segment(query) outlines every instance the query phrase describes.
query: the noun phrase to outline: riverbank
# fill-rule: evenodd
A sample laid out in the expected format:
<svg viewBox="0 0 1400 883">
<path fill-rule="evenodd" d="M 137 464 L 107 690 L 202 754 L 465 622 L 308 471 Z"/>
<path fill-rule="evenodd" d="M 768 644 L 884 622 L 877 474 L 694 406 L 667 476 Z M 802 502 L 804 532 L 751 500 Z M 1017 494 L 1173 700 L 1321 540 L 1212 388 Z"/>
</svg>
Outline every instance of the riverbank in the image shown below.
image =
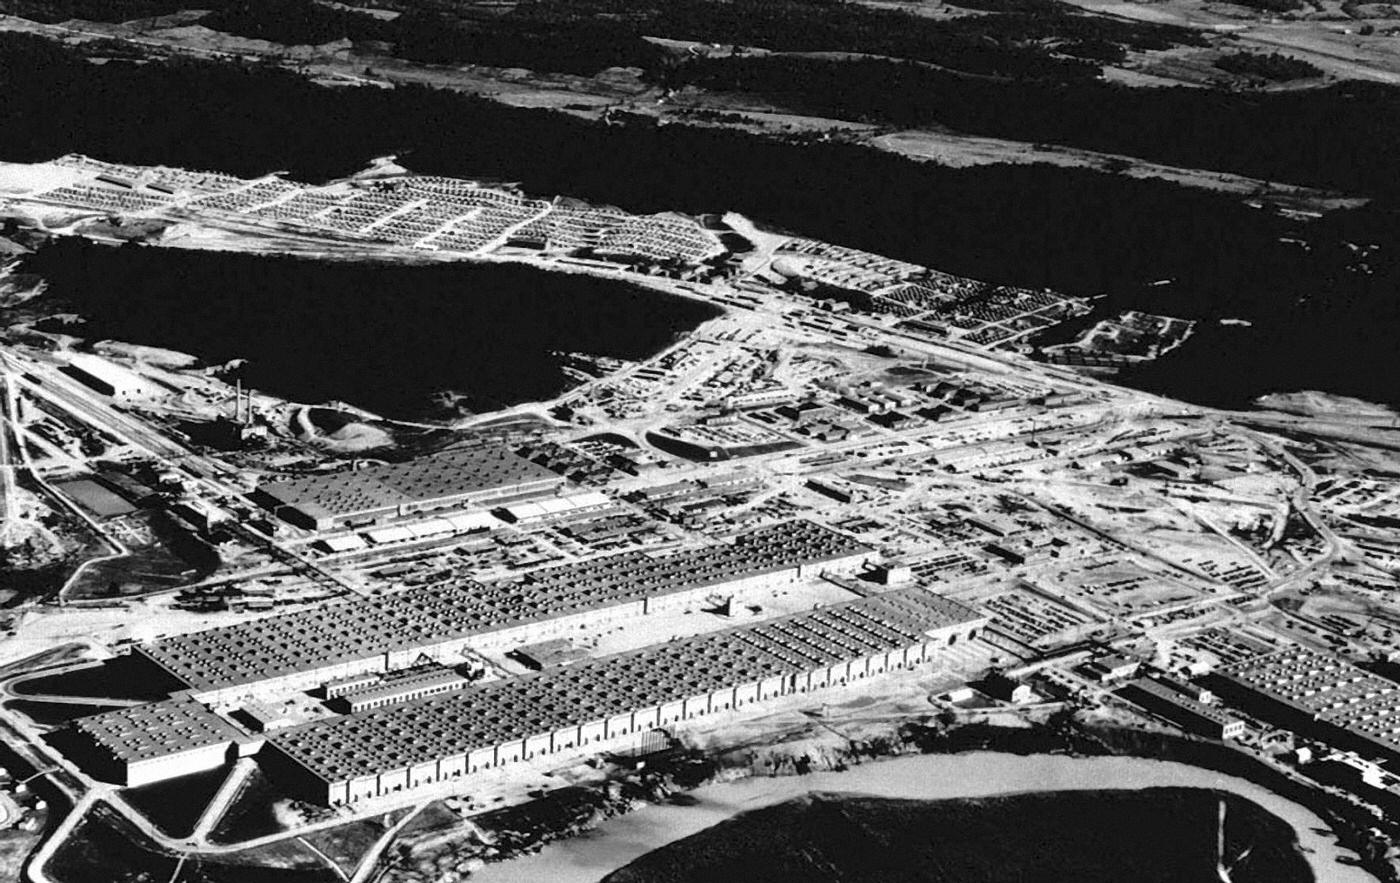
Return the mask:
<svg viewBox="0 0 1400 883">
<path fill-rule="evenodd" d="M 463 852 L 460 845 L 433 856 L 420 856 L 419 871 L 470 868 L 540 852 L 547 844 L 573 837 L 584 836 L 609 819 L 653 805 L 694 802 L 690 791 L 721 782 L 846 771 L 884 758 L 929 755 L 941 757 L 993 753 L 1023 757 L 1124 758 L 1172 762 L 1194 769 L 1244 780 L 1310 812 L 1323 823 L 1316 832 L 1333 838 L 1350 862 L 1384 883 L 1400 883 L 1395 862 L 1390 859 L 1400 830 L 1377 806 L 1309 779 L 1306 771 L 1269 761 L 1232 746 L 1163 731 L 1093 724 L 1064 709 L 1030 720 L 1016 718 L 949 725 L 924 717 L 866 715 L 861 721 L 846 721 L 838 730 L 817 721 L 777 730 L 764 739 L 695 731 L 685 738 L 686 750 L 650 758 L 645 768 L 611 777 L 603 788 L 574 787 L 552 792 L 529 804 L 472 817 L 478 845 Z M 394 880 L 438 879 L 409 875 Z M 1020 792 L 1036 787 L 1022 783 Z"/>
<path fill-rule="evenodd" d="M 1255 803 L 1291 825 L 1317 879 L 1337 883 L 1371 883 L 1376 879 L 1355 865 L 1356 858 L 1337 844 L 1323 819 L 1307 808 L 1245 779 L 1174 762 L 1128 757 L 1021 756 L 1007 753 L 978 751 L 965 754 L 904 756 L 869 763 L 841 772 L 821 772 L 801 776 L 757 777 L 706 785 L 688 793 L 685 801 L 669 805 L 648 805 L 634 812 L 610 819 L 584 835 L 551 844 L 536 854 L 486 866 L 471 877 L 484 883 L 532 883 L 543 879 L 556 883 L 590 883 L 661 846 L 699 832 L 743 812 L 770 806 L 814 792 L 833 792 L 906 799 L 934 800 L 1045 792 L 1183 787 L 1228 791 Z"/>
</svg>

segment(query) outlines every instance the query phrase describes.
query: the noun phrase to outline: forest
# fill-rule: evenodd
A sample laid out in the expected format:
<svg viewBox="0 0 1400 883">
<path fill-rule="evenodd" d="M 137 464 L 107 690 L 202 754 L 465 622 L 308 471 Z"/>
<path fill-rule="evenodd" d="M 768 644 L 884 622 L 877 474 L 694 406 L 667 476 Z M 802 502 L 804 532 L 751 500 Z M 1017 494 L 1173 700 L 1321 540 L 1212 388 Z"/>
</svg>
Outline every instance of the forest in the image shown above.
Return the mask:
<svg viewBox="0 0 1400 883">
<path fill-rule="evenodd" d="M 187 7 L 187 0 L 0 0 L 0 13 L 26 18 L 35 21 L 53 23 L 77 19 L 89 21 L 116 22 L 166 15 Z"/>
<path fill-rule="evenodd" d="M 433 0 L 378 4 L 402 13 L 388 21 L 347 6 L 308 0 L 201 0 L 196 8 L 211 10 L 198 23 L 225 33 L 287 45 L 322 44 L 343 39 L 379 44 L 400 59 L 426 63 L 465 63 L 591 75 L 609 67 L 628 66 L 654 71 L 665 66 L 669 55 L 647 40 L 648 36 L 787 52 L 836 52 L 923 61 L 966 73 L 1012 77 L 1079 79 L 1098 75 L 1092 56 L 1057 51 L 1059 42 L 1108 42 L 1122 49 L 1164 49 L 1176 45 L 1204 45 L 1204 37 L 1190 29 L 1094 15 L 1056 0 L 957 0 L 962 6 L 983 3 L 998 6 L 996 14 L 938 20 L 895 9 L 876 8 L 839 0 L 658 0 L 651 4 L 622 0 L 530 0 L 503 8 Z M 181 8 L 179 0 L 0 0 L 0 9 L 45 22 L 79 18 L 120 21 L 169 13 Z"/>
<path fill-rule="evenodd" d="M 654 71 L 667 60 L 647 36 L 786 52 L 838 52 L 922 61 L 969 73 L 1018 77 L 1079 78 L 1097 75 L 1095 66 L 1054 51 L 1053 43 L 1067 40 L 1101 40 L 1136 49 L 1161 49 L 1176 45 L 1201 45 L 1201 35 L 1183 28 L 1132 22 L 1084 13 L 1058 0 L 991 0 L 1020 4 L 998 15 L 936 20 L 901 11 L 826 0 L 671 0 L 654 5 L 616 0 L 529 0 L 500 13 L 462 4 L 402 3 L 403 15 L 387 22 L 320 5 L 313 0 L 240 1 L 201 20 L 204 25 L 225 32 L 288 44 L 336 39 L 377 40 L 390 45 L 395 57 L 424 62 L 461 62 L 588 74 L 613 66 L 635 66 Z"/>
<path fill-rule="evenodd" d="M 1275 82 L 1283 82 L 1321 77 L 1323 72 L 1316 66 L 1308 62 L 1278 53 L 1235 52 L 1221 56 L 1215 62 L 1215 66 L 1228 72 Z"/>
<path fill-rule="evenodd" d="M 1036 143 L 1050 143 L 1127 155 L 1178 166 L 1226 171 L 1260 178 L 1368 194 L 1400 193 L 1400 182 L 1393 173 L 1393 157 L 1400 154 L 1400 89 L 1382 84 L 1346 82 L 1315 89 L 1252 93 L 1182 87 L 1144 89 L 1097 81 L 1054 82 L 1004 82 L 955 75 L 926 66 L 904 62 L 771 56 L 760 58 L 699 58 L 667 72 L 665 82 L 675 88 L 690 86 L 718 92 L 755 94 L 797 112 L 896 126 L 943 126 L 963 132 Z"/>
</svg>

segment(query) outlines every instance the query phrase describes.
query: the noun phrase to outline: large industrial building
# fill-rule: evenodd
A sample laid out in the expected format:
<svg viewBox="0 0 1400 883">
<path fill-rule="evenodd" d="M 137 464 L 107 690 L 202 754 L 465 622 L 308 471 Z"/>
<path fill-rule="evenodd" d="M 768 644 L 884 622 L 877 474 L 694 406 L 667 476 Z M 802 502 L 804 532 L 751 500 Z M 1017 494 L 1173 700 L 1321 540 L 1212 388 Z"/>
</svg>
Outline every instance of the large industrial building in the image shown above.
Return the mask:
<svg viewBox="0 0 1400 883">
<path fill-rule="evenodd" d="M 78 719 L 74 723 L 75 730 L 95 751 L 92 756 L 94 771 L 109 779 L 131 787 L 219 767 L 231 760 L 235 744 L 243 740 L 244 734 L 240 730 L 196 700 L 183 694 L 167 700 L 133 706 Z"/>
<path fill-rule="evenodd" d="M 128 405 L 142 403 L 168 395 L 169 391 L 126 368 L 99 356 L 79 352 L 71 357 L 68 365 L 62 369 L 65 373 L 118 404 Z"/>
<path fill-rule="evenodd" d="M 1344 746 L 1400 759 L 1400 685 L 1333 656 L 1296 646 L 1220 669 L 1216 674 L 1217 691 L 1234 704 L 1280 724 Z"/>
<path fill-rule="evenodd" d="M 560 476 L 497 445 L 484 445 L 430 455 L 402 463 L 373 466 L 357 470 L 303 476 L 262 484 L 254 495 L 258 503 L 291 524 L 318 531 L 371 524 L 384 519 L 430 510 L 530 494 L 545 494 L 562 484 Z"/>
<path fill-rule="evenodd" d="M 1129 700 L 1195 734 L 1221 740 L 1239 738 L 1246 731 L 1244 722 L 1231 714 L 1197 699 L 1171 679 L 1138 678 L 1121 688 L 1119 693 Z"/>
<path fill-rule="evenodd" d="M 628 553 L 538 570 L 520 579 L 483 585 L 475 583 L 418 587 L 389 596 L 332 603 L 317 608 L 169 638 L 136 647 L 132 652 L 173 676 L 202 701 L 217 704 L 243 700 L 256 693 L 307 688 L 352 675 L 406 668 L 423 658 L 446 663 L 461 662 L 463 649 L 493 650 L 531 643 L 583 626 L 593 626 L 768 589 L 826 572 L 848 573 L 867 559 L 872 550 L 844 535 L 802 520 L 752 531 L 724 544 L 658 556 Z"/>
<path fill-rule="evenodd" d="M 351 714 L 280 729 L 266 736 L 240 730 L 186 691 L 163 701 L 82 718 L 72 725 L 84 744 L 83 755 L 97 774 L 125 785 L 145 784 L 219 766 L 257 751 L 298 795 L 331 805 L 391 794 L 562 751 L 604 750 L 657 729 L 787 695 L 841 685 L 934 659 L 940 649 L 975 638 L 987 620 L 975 611 L 915 586 L 809 611 L 503 680 L 469 684 L 441 669 L 378 684 L 357 677 L 325 686 Z"/>
<path fill-rule="evenodd" d="M 156 665 L 188 687 L 199 700 L 211 703 L 229 702 L 245 697 L 261 684 L 271 690 L 294 689 L 357 673 L 406 667 L 433 646 L 441 624 L 430 617 L 417 616 L 396 599 L 373 598 L 325 604 L 316 608 L 168 638 L 135 647 L 131 653 Z"/>
<path fill-rule="evenodd" d="M 282 730 L 270 738 L 268 762 L 305 798 L 333 806 L 403 792 L 488 769 L 563 752 L 604 749 L 654 730 L 783 696 L 841 685 L 933 659 L 939 649 L 974 638 L 986 620 L 970 609 L 919 588 L 910 588 L 724 631 L 716 632 L 529 675 L 476 685 L 450 693 Z"/>
</svg>

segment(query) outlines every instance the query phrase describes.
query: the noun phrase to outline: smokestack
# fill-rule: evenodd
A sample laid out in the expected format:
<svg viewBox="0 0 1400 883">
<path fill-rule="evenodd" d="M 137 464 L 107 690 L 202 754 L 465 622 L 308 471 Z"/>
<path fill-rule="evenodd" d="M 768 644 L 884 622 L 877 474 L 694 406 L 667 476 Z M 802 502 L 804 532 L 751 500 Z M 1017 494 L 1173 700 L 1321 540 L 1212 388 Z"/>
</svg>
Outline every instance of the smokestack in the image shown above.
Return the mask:
<svg viewBox="0 0 1400 883">
<path fill-rule="evenodd" d="M 241 410 L 242 406 L 242 393 L 241 378 L 236 379 L 235 406 L 233 418 L 234 422 L 241 422 L 242 418 Z"/>
</svg>

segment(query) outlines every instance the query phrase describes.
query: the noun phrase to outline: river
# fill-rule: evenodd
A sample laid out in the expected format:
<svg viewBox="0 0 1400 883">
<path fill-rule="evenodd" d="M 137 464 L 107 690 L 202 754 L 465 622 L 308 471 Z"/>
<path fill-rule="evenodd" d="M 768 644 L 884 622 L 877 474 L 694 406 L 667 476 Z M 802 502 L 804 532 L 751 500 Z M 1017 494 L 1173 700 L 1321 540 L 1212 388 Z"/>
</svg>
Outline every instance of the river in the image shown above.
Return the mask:
<svg viewBox="0 0 1400 883">
<path fill-rule="evenodd" d="M 92 340 L 112 339 L 188 352 L 209 365 L 244 359 L 238 375 L 247 386 L 299 402 L 345 401 L 391 419 L 444 421 L 531 401 L 548 400 L 576 383 L 562 371 L 569 353 L 644 360 L 720 312 L 710 305 L 615 280 L 515 266 L 464 263 L 421 265 L 340 262 L 149 247 L 114 248 L 63 239 L 27 258 L 23 266 L 48 281 L 46 294 L 31 304 L 35 310 L 81 314 L 83 324 L 54 328 Z"/>
<path fill-rule="evenodd" d="M 480 883 L 595 883 L 606 874 L 663 845 L 701 831 L 738 814 L 776 804 L 815 791 L 927 800 L 981 797 L 1034 792 L 1177 787 L 1226 790 L 1254 802 L 1292 827 L 1317 879 L 1326 883 L 1374 883 L 1374 878 L 1356 866 L 1340 864 L 1338 859 L 1355 857 L 1337 845 L 1322 819 L 1310 810 L 1246 780 L 1178 763 L 1126 757 L 1079 758 L 1055 755 L 1024 756 L 991 752 L 977 752 L 955 755 L 921 755 L 872 762 L 843 772 L 772 778 L 762 777 L 704 786 L 689 793 L 698 802 L 688 806 L 654 805 L 608 820 L 589 833 L 547 845 L 540 853 L 488 866 L 471 877 Z"/>
</svg>

